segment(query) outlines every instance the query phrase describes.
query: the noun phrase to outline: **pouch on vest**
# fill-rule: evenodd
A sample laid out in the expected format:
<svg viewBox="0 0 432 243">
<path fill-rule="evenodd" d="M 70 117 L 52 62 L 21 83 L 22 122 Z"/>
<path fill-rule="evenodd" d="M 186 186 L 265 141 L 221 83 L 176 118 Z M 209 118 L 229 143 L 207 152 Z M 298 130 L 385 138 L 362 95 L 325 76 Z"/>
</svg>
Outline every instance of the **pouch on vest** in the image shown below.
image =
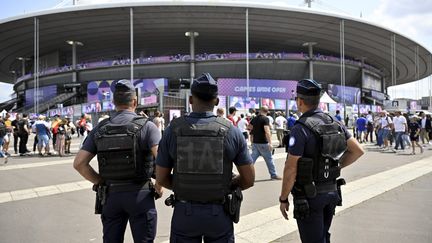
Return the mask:
<svg viewBox="0 0 432 243">
<path fill-rule="evenodd" d="M 145 173 L 149 163 L 137 163 L 139 151 L 137 151 L 140 132 L 147 120 L 143 119 L 136 119 L 126 124 L 113 124 L 108 121 L 103 124 L 95 135 L 95 140 L 97 148 L 97 156 L 99 167 L 99 171 L 102 177 L 107 180 L 133 180 L 142 177 L 150 177 Z"/>
<path fill-rule="evenodd" d="M 312 116 L 306 117 L 302 117 L 298 122 L 308 128 L 316 136 L 319 148 L 319 152 L 314 157 L 314 163 L 313 174 L 315 183 L 326 182 L 333 180 L 340 176 L 340 171 L 339 160 L 345 152 L 347 148 L 347 145 L 344 131 L 341 126 L 342 125 L 328 115 L 323 113 L 316 113 Z"/>
<path fill-rule="evenodd" d="M 191 124 L 183 117 L 175 120 L 171 125 L 176 138 L 177 151 L 176 152 L 176 162 L 174 167 L 173 184 L 173 190 L 177 199 L 204 202 L 222 202 L 229 189 L 229 184 L 231 180 L 232 166 L 232 162 L 225 159 L 224 154 L 224 141 L 231 124 L 227 121 L 216 118 L 215 122 L 211 122 L 204 124 Z"/>
</svg>

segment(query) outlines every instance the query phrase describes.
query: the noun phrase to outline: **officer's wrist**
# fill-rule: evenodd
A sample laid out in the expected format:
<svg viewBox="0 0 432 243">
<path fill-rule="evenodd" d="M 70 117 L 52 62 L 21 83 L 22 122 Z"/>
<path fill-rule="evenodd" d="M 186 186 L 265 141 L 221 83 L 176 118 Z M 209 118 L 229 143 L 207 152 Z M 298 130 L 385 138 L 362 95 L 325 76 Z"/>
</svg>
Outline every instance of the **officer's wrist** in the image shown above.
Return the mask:
<svg viewBox="0 0 432 243">
<path fill-rule="evenodd" d="M 288 198 L 287 196 L 284 200 L 281 195 L 279 198 L 279 202 L 282 203 L 288 203 Z"/>
</svg>

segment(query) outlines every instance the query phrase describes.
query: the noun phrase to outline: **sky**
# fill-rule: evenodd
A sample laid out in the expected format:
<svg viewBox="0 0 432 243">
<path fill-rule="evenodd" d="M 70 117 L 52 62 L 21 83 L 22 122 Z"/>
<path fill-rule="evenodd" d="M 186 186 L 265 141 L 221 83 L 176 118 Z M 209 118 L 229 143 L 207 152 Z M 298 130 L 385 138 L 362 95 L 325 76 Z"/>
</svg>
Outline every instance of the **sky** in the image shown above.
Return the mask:
<svg viewBox="0 0 432 243">
<path fill-rule="evenodd" d="M 418 42 L 432 52 L 432 0 L 414 1 L 416 0 L 364 0 L 360 1 L 356 0 L 313 0 L 312 5 L 312 9 L 325 11 L 329 11 L 347 15 L 354 17 L 361 17 L 365 20 L 373 22 L 396 31 Z M 60 4 L 63 2 L 67 4 L 72 2 L 72 0 L 41 0 L 37 1 L 33 0 L 0 0 L 0 20 L 5 18 L 27 13 L 51 8 Z M 407 84 L 390 87 L 388 92 L 392 98 L 419 98 L 423 96 L 428 96 L 431 88 L 432 78 L 429 77 L 420 81 Z M 249 2 L 266 3 L 298 7 L 307 7 L 303 0 L 248 0 Z M 10 94 L 13 93 L 11 85 L 0 83 L 0 102 L 10 99 Z M 76 0 L 82 4 L 90 2 L 112 2 L 114 1 L 127 2 L 127 0 Z M 219 0 L 211 0 L 211 2 L 216 2 Z"/>
</svg>

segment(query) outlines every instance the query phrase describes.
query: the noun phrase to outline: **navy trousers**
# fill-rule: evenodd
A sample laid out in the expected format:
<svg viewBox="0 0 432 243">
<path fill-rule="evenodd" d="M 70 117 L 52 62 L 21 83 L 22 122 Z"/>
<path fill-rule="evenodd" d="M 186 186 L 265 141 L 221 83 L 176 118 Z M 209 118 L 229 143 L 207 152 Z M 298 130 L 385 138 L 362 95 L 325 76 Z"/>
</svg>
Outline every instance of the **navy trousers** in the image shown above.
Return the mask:
<svg viewBox="0 0 432 243">
<path fill-rule="evenodd" d="M 205 243 L 234 243 L 234 237 L 233 222 L 225 212 L 222 205 L 216 204 L 197 204 L 176 202 L 172 219 L 170 241 L 172 243 L 201 243 L 203 239 Z"/>
<path fill-rule="evenodd" d="M 319 193 L 316 197 L 312 199 L 308 199 L 309 206 L 310 210 L 310 216 L 302 220 L 297 219 L 297 223 L 302 243 L 330 243 L 330 235 L 329 230 L 334 214 L 336 205 L 340 198 L 337 192 L 329 192 L 327 193 Z"/>
<path fill-rule="evenodd" d="M 127 222 L 129 222 L 134 242 L 153 242 L 156 235 L 157 216 L 154 199 L 149 190 L 139 190 L 141 191 L 119 192 L 110 193 L 107 198 L 106 204 L 104 205 L 101 217 L 103 225 L 103 243 L 114 243 L 123 242 Z"/>
</svg>

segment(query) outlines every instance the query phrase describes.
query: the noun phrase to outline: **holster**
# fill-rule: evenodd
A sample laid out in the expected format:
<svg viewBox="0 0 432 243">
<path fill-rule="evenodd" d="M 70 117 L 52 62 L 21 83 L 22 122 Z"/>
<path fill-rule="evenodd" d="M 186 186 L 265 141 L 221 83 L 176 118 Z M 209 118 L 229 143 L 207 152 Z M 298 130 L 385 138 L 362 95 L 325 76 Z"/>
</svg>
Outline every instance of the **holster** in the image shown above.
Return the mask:
<svg viewBox="0 0 432 243">
<path fill-rule="evenodd" d="M 306 218 L 309 217 L 310 213 L 309 205 L 307 199 L 303 197 L 294 197 L 293 204 L 294 202 L 294 210 L 293 215 L 294 213 L 294 218 L 301 220 Z"/>
<path fill-rule="evenodd" d="M 153 183 L 150 179 L 149 184 L 149 189 L 155 200 L 159 199 L 161 196 L 157 193 Z"/>
<path fill-rule="evenodd" d="M 341 186 L 342 186 L 346 184 L 346 181 L 342 178 L 341 178 L 336 181 L 337 187 L 337 191 L 340 198 L 340 201 L 335 205 L 339 206 L 342 206 L 342 195 Z"/>
<path fill-rule="evenodd" d="M 108 194 L 108 186 L 104 184 L 101 184 L 97 185 L 93 185 L 93 186 L 92 190 L 96 192 L 95 209 L 95 214 L 101 214 L 103 210 L 103 206 L 105 205 Z"/>
<path fill-rule="evenodd" d="M 240 218 L 240 213 L 241 203 L 243 199 L 242 190 L 238 187 L 234 189 L 227 195 L 226 196 L 224 204 L 224 208 L 226 212 L 230 217 L 234 223 L 238 223 Z"/>
</svg>

